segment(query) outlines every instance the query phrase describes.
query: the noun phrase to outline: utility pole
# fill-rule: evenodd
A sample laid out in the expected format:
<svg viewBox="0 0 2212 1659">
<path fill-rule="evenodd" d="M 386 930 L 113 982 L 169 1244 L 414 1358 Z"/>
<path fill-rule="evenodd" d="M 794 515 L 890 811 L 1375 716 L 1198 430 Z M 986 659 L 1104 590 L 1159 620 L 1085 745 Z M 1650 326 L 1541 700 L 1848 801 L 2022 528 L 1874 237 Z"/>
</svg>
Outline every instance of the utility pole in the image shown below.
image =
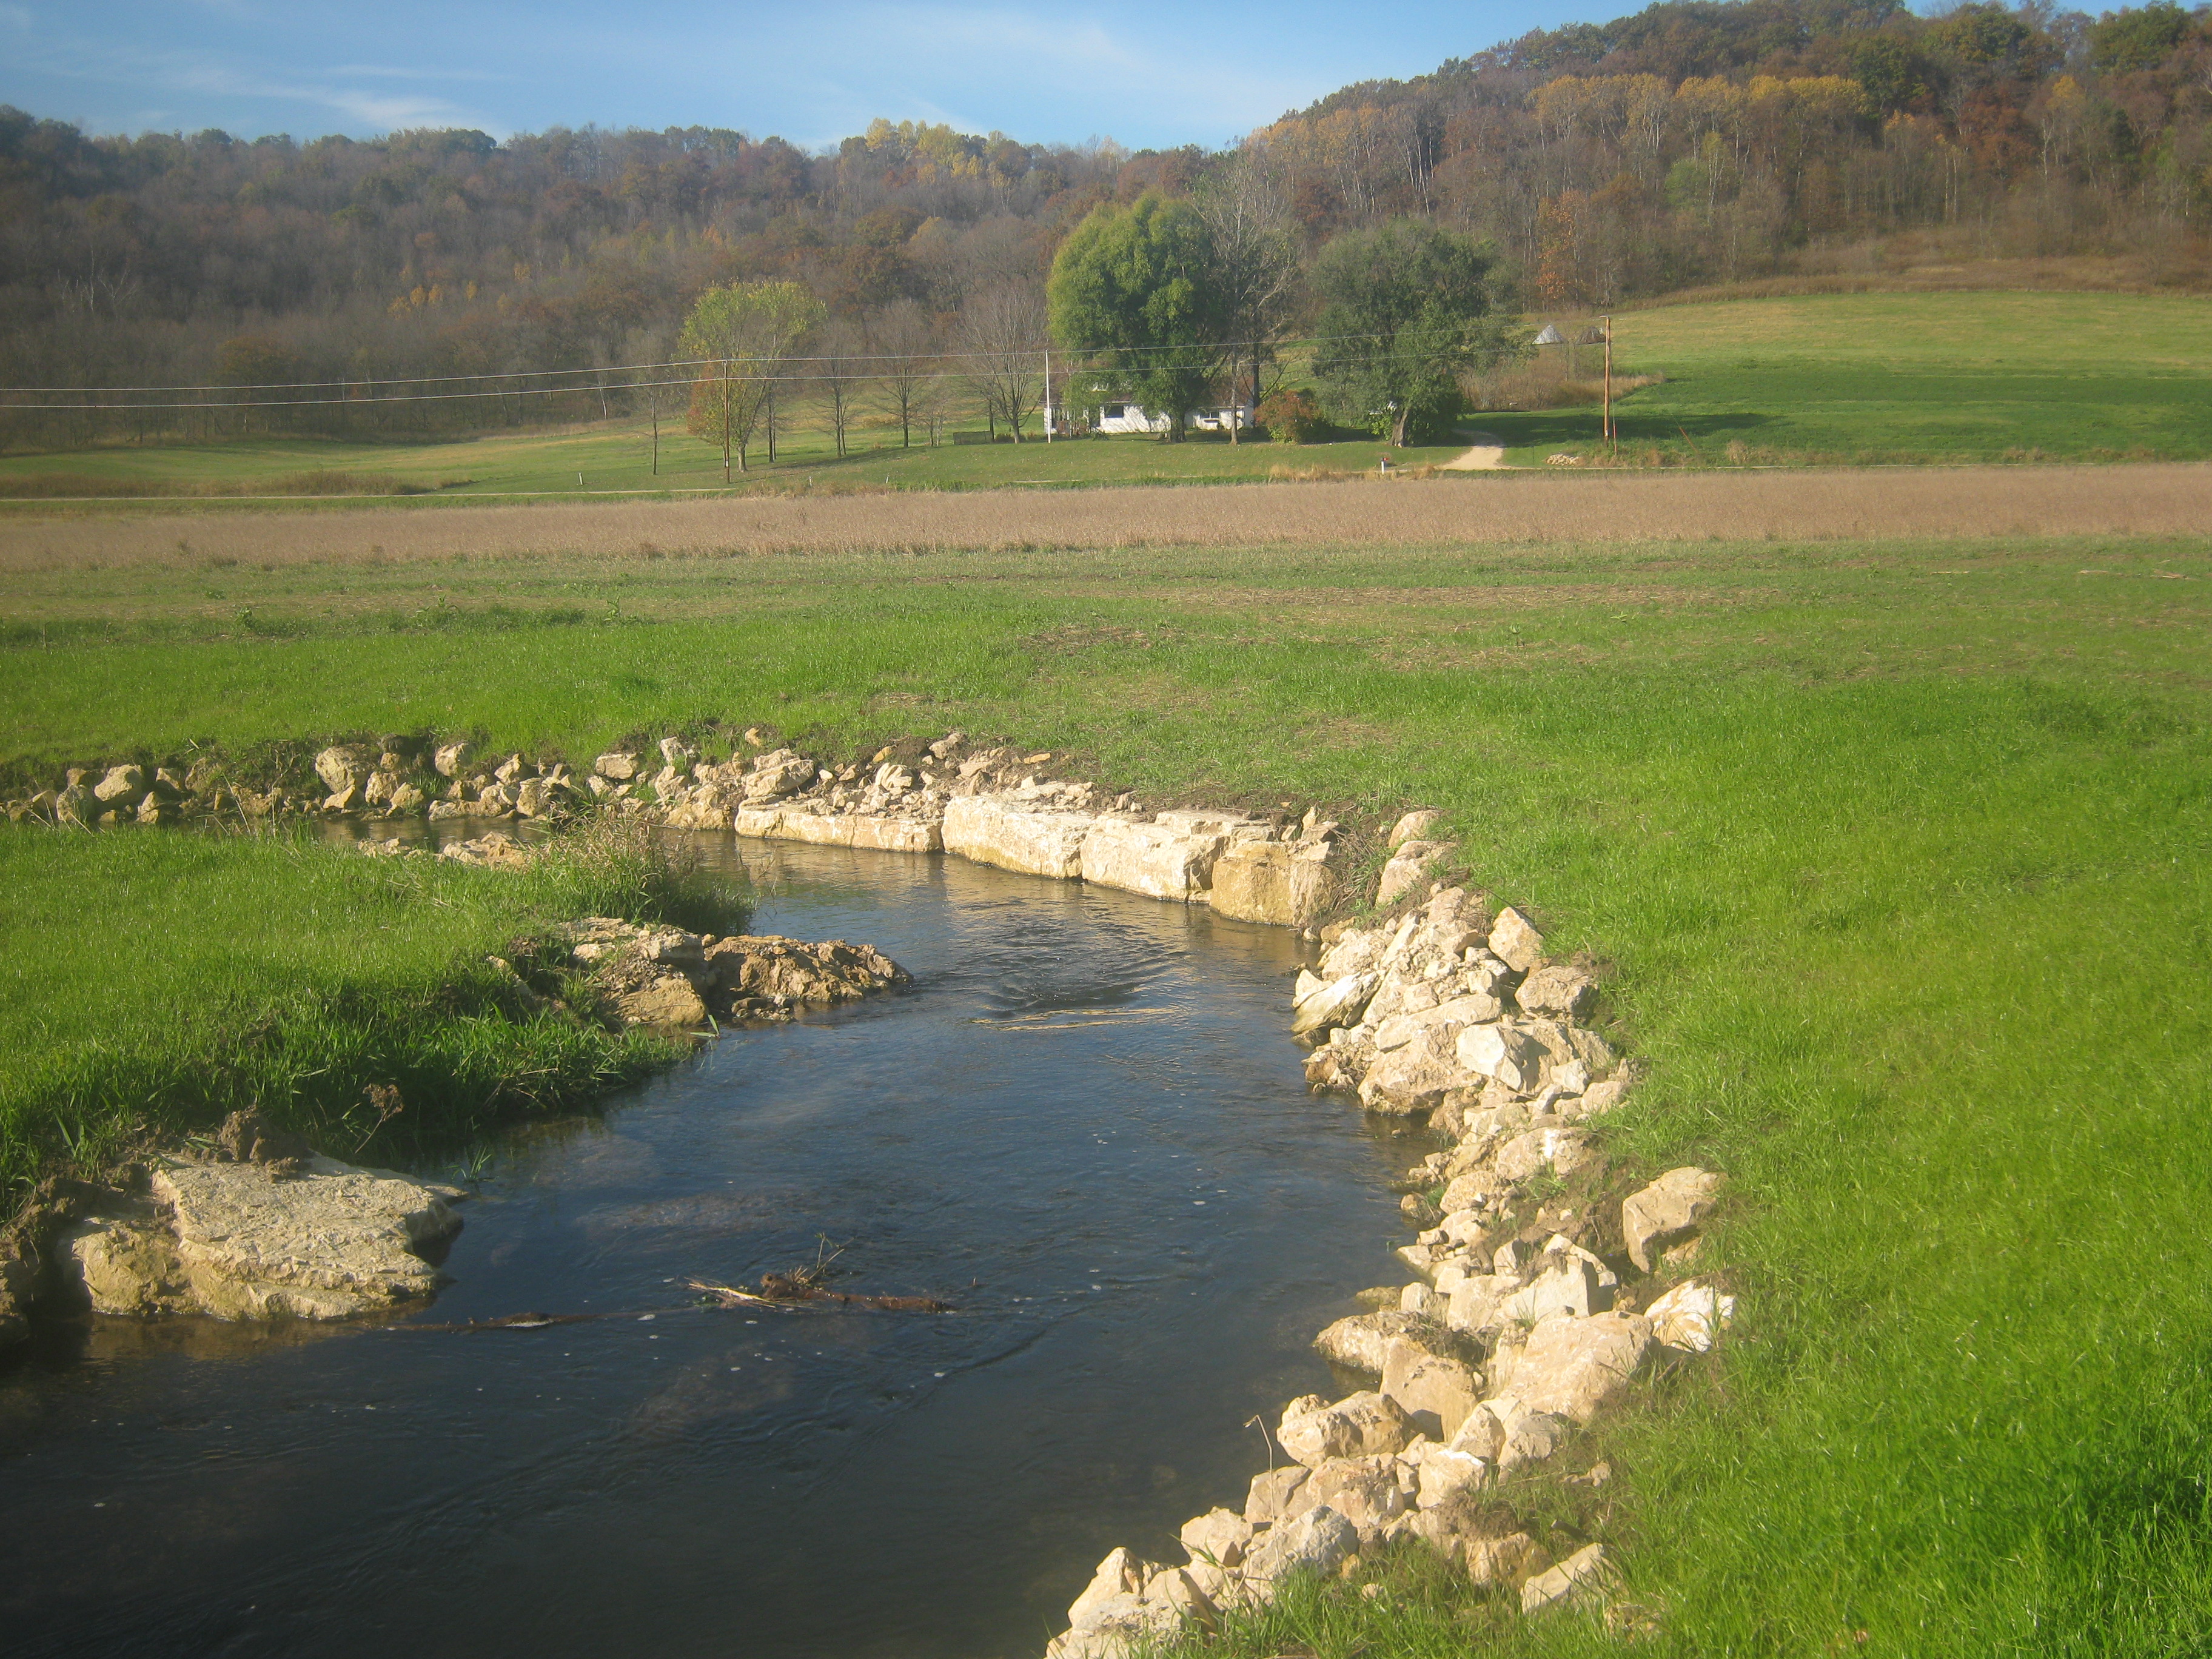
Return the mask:
<svg viewBox="0 0 2212 1659">
<path fill-rule="evenodd" d="M 1048 347 L 1043 353 L 1044 377 L 1044 416 L 1045 440 L 1048 446 L 1053 441 L 1054 410 L 1052 397 L 1052 375 Z"/>
<path fill-rule="evenodd" d="M 1613 375 L 1613 336 L 1611 317 L 1602 318 L 1604 356 L 1604 378 L 1602 410 L 1603 435 L 1608 445 L 1609 454 L 1616 448 L 1616 432 L 1611 410 L 1611 385 Z"/>
<path fill-rule="evenodd" d="M 722 468 L 726 488 L 730 483 L 731 412 L 730 392 L 730 363 L 726 356 L 723 361 L 721 410 L 722 420 Z"/>
</svg>

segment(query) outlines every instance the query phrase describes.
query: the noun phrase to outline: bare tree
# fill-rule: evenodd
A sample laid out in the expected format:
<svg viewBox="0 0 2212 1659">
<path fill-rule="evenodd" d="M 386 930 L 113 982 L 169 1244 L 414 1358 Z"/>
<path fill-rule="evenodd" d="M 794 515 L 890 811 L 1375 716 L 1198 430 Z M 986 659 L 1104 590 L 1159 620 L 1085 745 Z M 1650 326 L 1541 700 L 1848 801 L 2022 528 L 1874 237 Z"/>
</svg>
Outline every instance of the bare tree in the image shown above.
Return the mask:
<svg viewBox="0 0 2212 1659">
<path fill-rule="evenodd" d="M 972 296 L 963 307 L 958 334 L 960 372 L 982 404 L 994 427 L 1003 418 L 1017 443 L 1022 441 L 1022 423 L 1041 401 L 1048 328 L 1046 300 L 1041 286 L 1032 282 L 1000 283 Z"/>
<path fill-rule="evenodd" d="M 839 458 L 846 455 L 849 428 L 871 382 L 874 366 L 868 359 L 866 337 L 860 328 L 842 319 L 834 320 L 817 333 L 812 381 Z"/>
<path fill-rule="evenodd" d="M 937 328 L 928 313 L 915 301 L 904 298 L 870 313 L 866 325 L 878 408 L 899 423 L 902 447 L 911 447 L 913 424 L 922 417 L 941 366 Z"/>
<path fill-rule="evenodd" d="M 1227 319 L 1232 404 L 1243 364 L 1249 363 L 1251 398 L 1255 407 L 1261 398 L 1261 366 L 1285 322 L 1294 293 L 1298 265 L 1288 200 L 1265 151 L 1247 144 L 1202 181 L 1194 200 L 1212 235 L 1215 276 L 1223 314 Z"/>
</svg>

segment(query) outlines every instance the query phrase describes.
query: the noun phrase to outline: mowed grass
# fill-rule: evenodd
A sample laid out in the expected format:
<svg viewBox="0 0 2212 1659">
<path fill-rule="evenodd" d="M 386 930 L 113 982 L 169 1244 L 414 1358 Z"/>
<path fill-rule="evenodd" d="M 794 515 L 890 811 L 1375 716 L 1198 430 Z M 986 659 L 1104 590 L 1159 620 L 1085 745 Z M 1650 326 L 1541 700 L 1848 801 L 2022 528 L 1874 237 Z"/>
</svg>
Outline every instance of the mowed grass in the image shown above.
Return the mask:
<svg viewBox="0 0 2212 1659">
<path fill-rule="evenodd" d="M 1558 1523 L 1554 1552 L 1602 1538 L 1657 1630 L 1638 1650 L 1695 1655 L 2185 1654 L 2212 1644 L 2211 1289 L 2195 1243 L 2212 1166 L 2212 562 L 2203 542 L 1976 540 L 837 556 L 542 568 L 592 619 L 558 629 L 473 624 L 521 568 L 426 571 L 464 619 L 450 631 L 365 636 L 294 588 L 298 635 L 18 646 L 0 654 L 0 692 L 21 767 L 55 765 L 134 719 L 149 752 L 430 726 L 583 756 L 612 738 L 687 726 L 717 744 L 752 722 L 840 744 L 950 727 L 1053 750 L 1146 797 L 1444 808 L 1473 879 L 1538 914 L 1557 952 L 1591 951 L 1650 1078 L 1607 1132 L 1650 1171 L 1696 1160 L 1730 1172 L 1734 1197 L 1712 1246 L 1741 1309 L 1726 1347 L 1598 1429 L 1566 1461 L 1609 1460 L 1607 1486 L 1528 1501 Z M 1334 1586 L 1232 1639 L 1249 1656 L 1614 1652 L 1621 1640 L 1576 1614 L 1534 1622 L 1389 1562 L 1379 1601 Z M 165 986 L 121 924 L 96 935 L 113 981 Z M 34 902 L 45 927 L 81 926 L 93 871 Z M 133 600 L 153 618 L 194 602 L 157 570 Z M 285 576 L 337 592 L 370 568 L 334 563 Z M 107 838 L 121 872 L 168 841 Z M 12 914 L 64 872 L 23 867 Z M 180 898 L 155 937 L 191 934 L 191 902 Z"/>
<path fill-rule="evenodd" d="M 2203 296 L 2024 292 L 1966 292 L 1820 295 L 1654 307 L 1614 318 L 1616 373 L 1665 374 L 1665 384 L 1633 392 L 1619 409 L 1624 455 L 1633 464 L 1703 465 L 1962 461 L 2197 459 L 2212 454 L 2212 301 Z M 1596 456 L 1595 411 L 1577 410 L 1481 417 L 1509 446 L 1509 461 L 1536 465 L 1556 451 Z M 1591 379 L 1601 354 L 1577 346 L 1577 372 Z"/>
<path fill-rule="evenodd" d="M 597 836 L 520 873 L 421 859 L 373 859 L 302 834 L 99 834 L 0 826 L 0 1192 L 9 1212 L 40 1174 L 67 1164 L 97 1170 L 121 1153 L 210 1132 L 231 1109 L 261 1105 L 335 1155 L 390 1159 L 432 1154 L 514 1115 L 574 1108 L 674 1058 L 681 1048 L 645 1032 L 614 1033 L 594 1021 L 586 994 L 574 994 L 574 1013 L 550 1006 L 491 957 L 524 958 L 558 921 L 595 913 L 651 917 L 696 910 L 728 927 L 743 912 L 736 896 L 696 889 L 643 843 Z M 366 1090 L 396 1084 L 405 1106 L 381 1124 Z"/>
</svg>

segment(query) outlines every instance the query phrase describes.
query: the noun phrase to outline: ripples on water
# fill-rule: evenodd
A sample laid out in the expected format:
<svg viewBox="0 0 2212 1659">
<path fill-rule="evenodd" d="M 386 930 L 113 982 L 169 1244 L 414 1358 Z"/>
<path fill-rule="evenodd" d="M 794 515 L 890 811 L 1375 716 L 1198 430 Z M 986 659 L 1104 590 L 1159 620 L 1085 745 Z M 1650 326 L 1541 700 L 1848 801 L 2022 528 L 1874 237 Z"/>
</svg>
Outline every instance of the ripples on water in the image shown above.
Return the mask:
<svg viewBox="0 0 2212 1659">
<path fill-rule="evenodd" d="M 9 1653 L 859 1656 L 927 1659 L 1035 1655 L 1101 1555 L 1119 1542 L 1166 1558 L 1183 1518 L 1240 1497 L 1266 1453 L 1245 1420 L 1330 1379 L 1306 1342 L 1358 1286 L 1387 1278 L 1395 1157 L 1341 1103 L 1308 1097 L 1285 1029 L 1292 940 L 1179 907 L 923 858 L 723 842 L 763 887 L 760 930 L 874 942 L 915 974 L 914 990 L 807 1023 L 739 1034 L 591 1118 L 519 1133 L 471 1203 L 431 1322 L 543 1310 L 632 1316 L 547 1330 L 471 1334 L 110 1322 L 54 1332 L 0 1375 L 0 1624 Z M 689 1311 L 683 1278 L 739 1282 L 813 1258 L 823 1237 L 846 1244 L 851 1289 L 941 1296 L 953 1316 Z"/>
</svg>

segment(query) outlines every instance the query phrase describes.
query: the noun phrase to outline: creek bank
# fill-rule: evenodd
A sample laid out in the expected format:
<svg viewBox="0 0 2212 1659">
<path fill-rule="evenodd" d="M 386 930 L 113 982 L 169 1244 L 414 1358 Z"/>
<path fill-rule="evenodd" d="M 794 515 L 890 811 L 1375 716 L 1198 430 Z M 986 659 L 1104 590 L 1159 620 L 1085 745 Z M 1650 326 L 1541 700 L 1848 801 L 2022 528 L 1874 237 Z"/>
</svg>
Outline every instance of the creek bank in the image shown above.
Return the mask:
<svg viewBox="0 0 2212 1659">
<path fill-rule="evenodd" d="M 1312 811 L 1300 817 L 1226 810 L 1147 811 L 1133 795 L 1048 775 L 1052 754 L 973 744 L 958 731 L 927 744 L 903 742 L 843 765 L 780 744 L 754 728 L 737 757 L 717 763 L 678 735 L 600 753 L 584 769 L 515 753 L 482 757 L 467 740 L 387 736 L 374 744 L 331 744 L 284 777 L 252 783 L 207 757 L 186 766 L 67 767 L 59 785 L 3 803 L 11 819 L 88 827 L 322 815 L 384 823 L 558 821 L 591 812 L 619 812 L 679 829 L 732 830 L 742 836 L 897 852 L 944 852 L 1000 868 L 1211 907 L 1229 918 L 1310 930 L 1346 903 L 1352 852 L 1337 823 Z M 485 836 L 450 854 L 477 864 L 507 862 L 514 854 Z"/>
<path fill-rule="evenodd" d="M 1586 969 L 1547 957 L 1542 934 L 1527 915 L 1434 882 L 1426 900 L 1377 926 L 1331 926 L 1319 964 L 1293 988 L 1292 1019 L 1315 1089 L 1352 1091 L 1370 1112 L 1417 1119 L 1450 1144 L 1407 1170 L 1401 1207 L 1419 1231 L 1395 1254 L 1412 1281 L 1364 1293 L 1370 1311 L 1335 1321 L 1315 1339 L 1318 1352 L 1372 1384 L 1332 1401 L 1313 1395 L 1288 1402 L 1273 1439 L 1289 1462 L 1255 1476 L 1239 1509 L 1214 1509 L 1181 1528 L 1183 1563 L 1153 1564 L 1116 1548 L 1069 1610 L 1069 1628 L 1048 1647 L 1048 1659 L 1114 1659 L 1269 1601 L 1291 1571 L 1347 1575 L 1386 1545 L 1414 1539 L 1531 1616 L 1588 1596 L 1607 1599 L 1608 1622 L 1625 1628 L 1649 1616 L 1618 1601 L 1602 1542 L 1519 1520 L 1502 1482 L 1567 1453 L 1577 1433 L 1668 1368 L 1712 1350 L 1735 1306 L 1716 1280 L 1693 1276 L 1704 1227 L 1725 1193 L 1720 1175 L 1691 1166 L 1644 1183 L 1613 1167 L 1598 1123 L 1633 1087 L 1633 1071 L 1591 1021 L 1600 999 Z M 1425 812 L 1401 820 L 1382 882 L 1403 899 L 1450 846 L 1423 839 L 1437 820 Z M 1601 1464 L 1570 1480 L 1595 1489 L 1611 1475 Z"/>
</svg>

